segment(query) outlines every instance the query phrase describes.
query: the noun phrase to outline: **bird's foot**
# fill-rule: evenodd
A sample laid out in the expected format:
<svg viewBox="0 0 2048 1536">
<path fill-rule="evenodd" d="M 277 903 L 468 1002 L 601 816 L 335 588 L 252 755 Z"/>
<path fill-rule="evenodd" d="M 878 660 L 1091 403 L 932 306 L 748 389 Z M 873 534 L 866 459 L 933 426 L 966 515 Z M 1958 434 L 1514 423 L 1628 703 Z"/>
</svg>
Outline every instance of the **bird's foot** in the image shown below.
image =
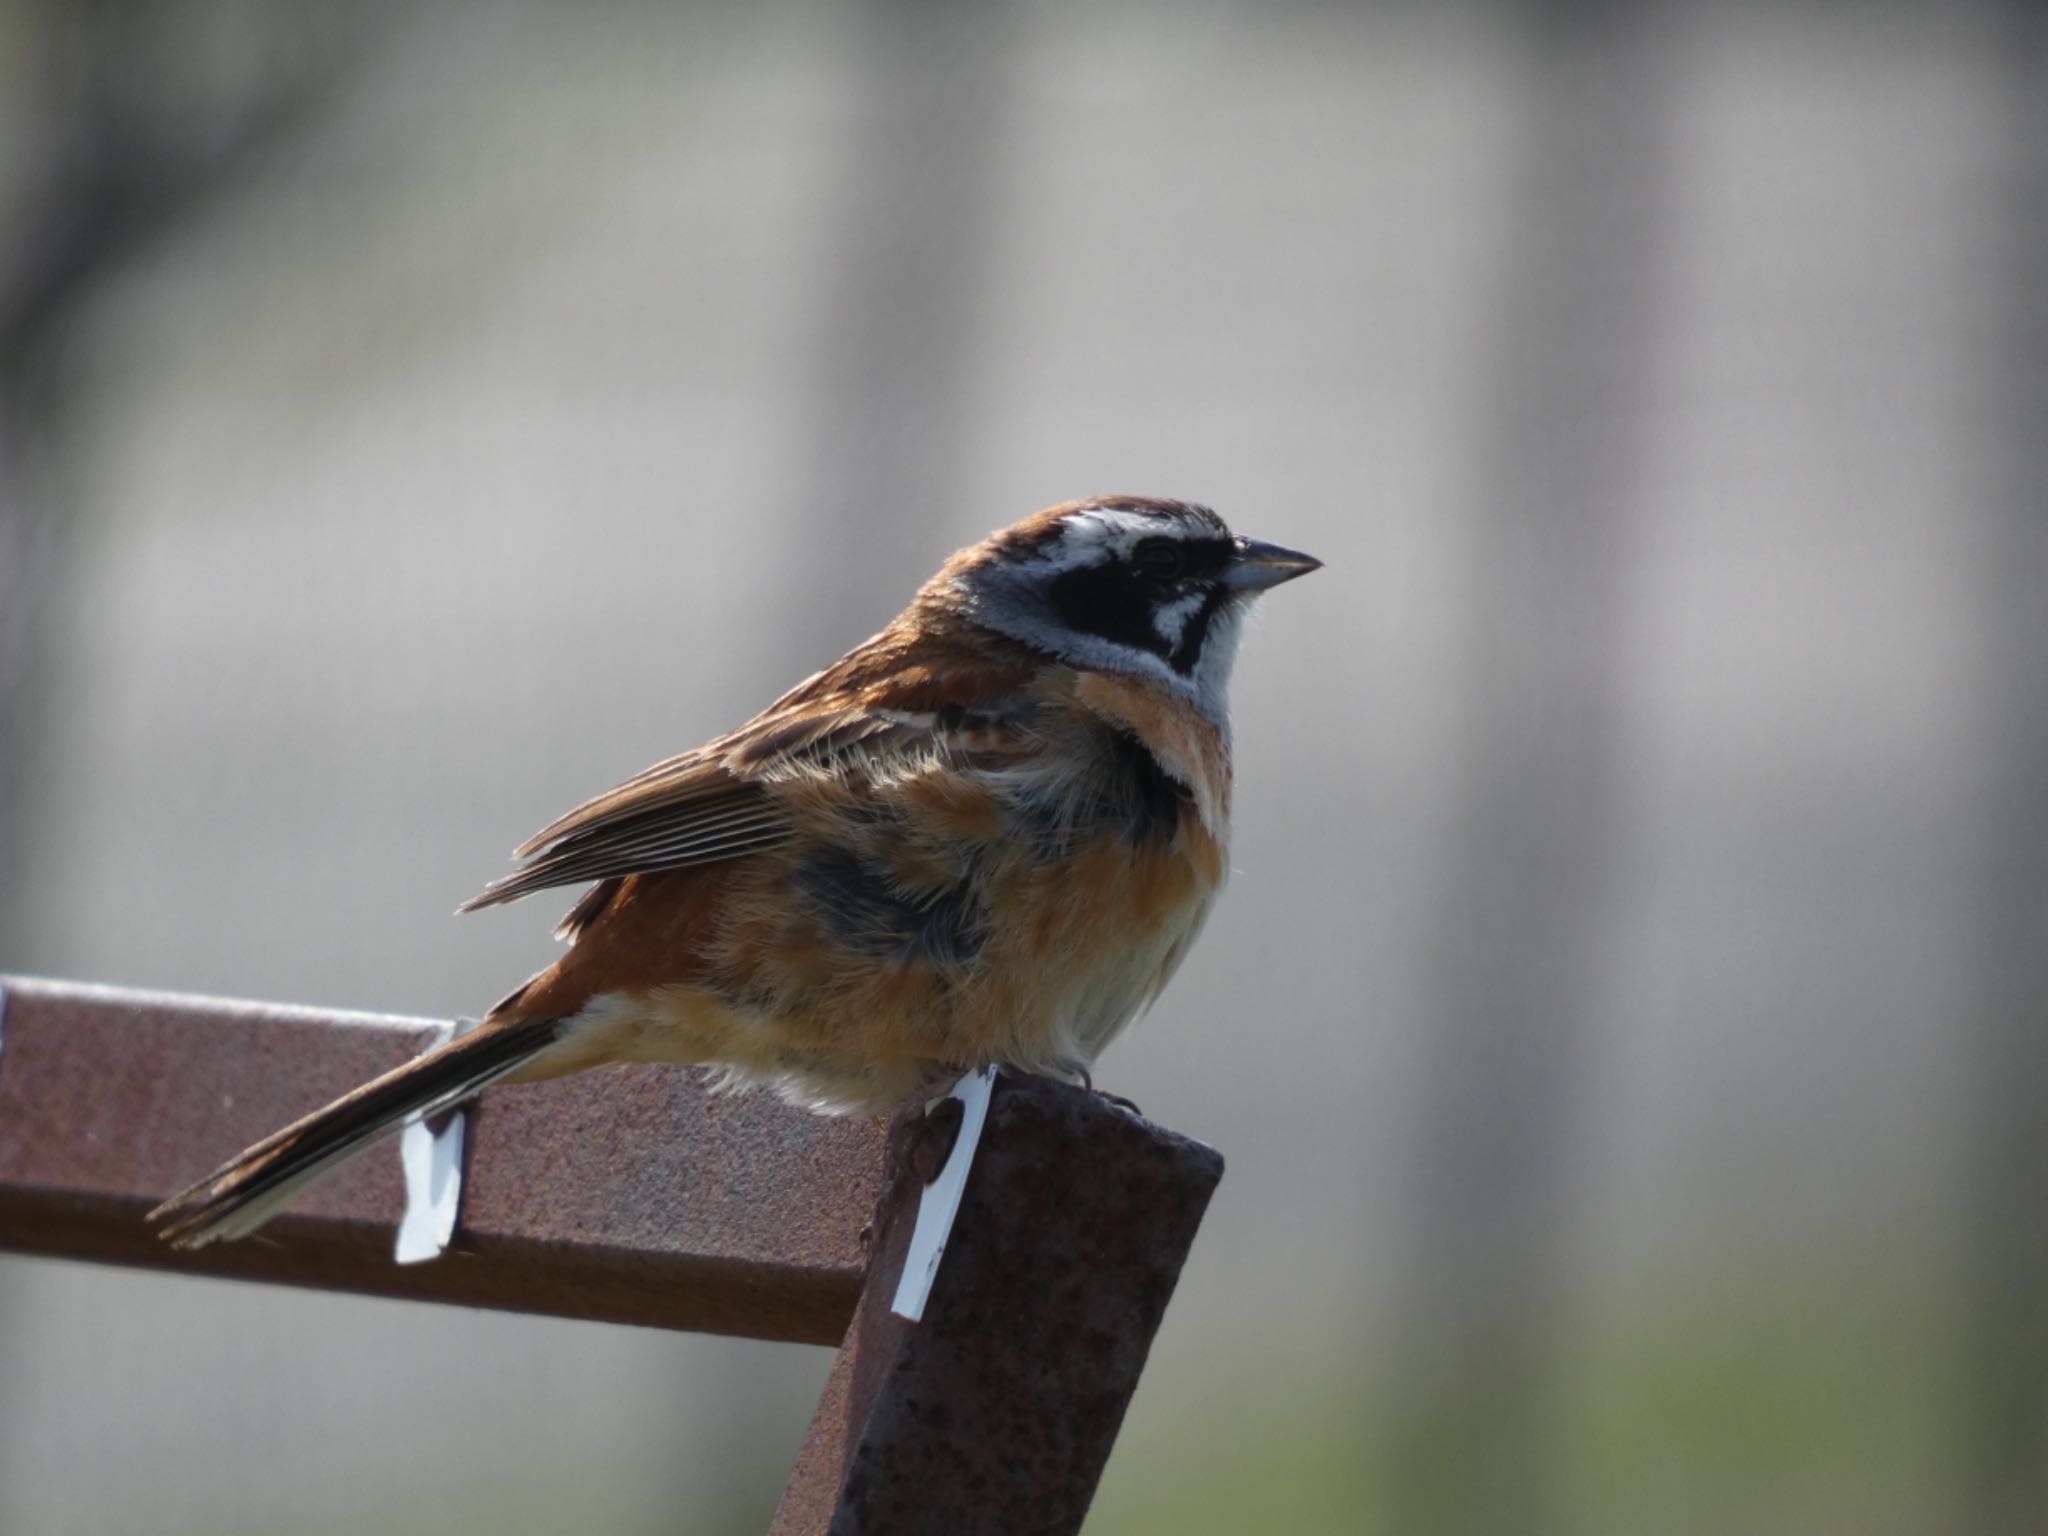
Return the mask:
<svg viewBox="0 0 2048 1536">
<path fill-rule="evenodd" d="M 1055 1075 L 1073 1083 L 1137 1118 L 1144 1118 L 1143 1113 L 1132 1100 L 1096 1087 L 1093 1081 L 1091 1067 L 1085 1062 L 1076 1060 L 1061 1063 L 1055 1070 Z"/>
<path fill-rule="evenodd" d="M 927 1186 L 935 1181 L 947 1165 L 963 1124 L 964 1107 L 958 1099 L 948 1097 L 937 1102 L 913 1124 L 905 1156 L 906 1165 Z"/>
</svg>

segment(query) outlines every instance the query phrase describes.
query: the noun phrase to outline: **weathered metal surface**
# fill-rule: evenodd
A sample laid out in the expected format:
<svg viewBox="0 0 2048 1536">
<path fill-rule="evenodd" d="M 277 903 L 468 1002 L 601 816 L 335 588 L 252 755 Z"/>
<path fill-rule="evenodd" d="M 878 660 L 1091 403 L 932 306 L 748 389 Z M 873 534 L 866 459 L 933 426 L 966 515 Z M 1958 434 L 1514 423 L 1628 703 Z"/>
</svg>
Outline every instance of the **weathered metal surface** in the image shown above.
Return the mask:
<svg viewBox="0 0 2048 1536">
<path fill-rule="evenodd" d="M 761 1096 L 713 1097 L 687 1070 L 636 1066 L 530 1087 L 491 1089 L 473 1118 L 467 1190 L 452 1252 L 433 1263 L 399 1268 L 389 1257 L 403 1198 L 395 1140 L 338 1172 L 253 1239 L 182 1254 L 168 1249 L 141 1222 L 144 1211 L 261 1136 L 418 1052 L 433 1039 L 439 1023 L 0 978 L 0 1249 L 602 1320 L 811 1342 L 837 1341 L 854 1309 L 866 1261 L 859 1231 L 880 1186 L 884 1136 L 872 1122 L 817 1118 Z"/>
<path fill-rule="evenodd" d="M 1041 1079 L 1000 1078 L 954 1231 L 921 1323 L 911 1324 L 888 1311 L 916 1217 L 918 1194 L 935 1161 L 922 1120 L 899 1121 L 875 1223 L 873 1268 L 773 1528 L 774 1536 L 1058 1536 L 1079 1531 L 1160 1321 L 1223 1165 L 1219 1153 L 1150 1124 L 1091 1092 Z"/>
</svg>

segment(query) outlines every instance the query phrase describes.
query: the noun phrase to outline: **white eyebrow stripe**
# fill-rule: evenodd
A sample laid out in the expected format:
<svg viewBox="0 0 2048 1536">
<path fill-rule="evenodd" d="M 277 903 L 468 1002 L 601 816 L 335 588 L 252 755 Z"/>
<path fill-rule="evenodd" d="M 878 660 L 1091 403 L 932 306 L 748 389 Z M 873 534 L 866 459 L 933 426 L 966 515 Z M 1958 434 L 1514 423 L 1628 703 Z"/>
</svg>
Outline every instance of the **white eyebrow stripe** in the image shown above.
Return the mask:
<svg viewBox="0 0 2048 1536">
<path fill-rule="evenodd" d="M 1070 568 L 1097 563 L 1107 558 L 1128 558 L 1140 541 L 1151 536 L 1195 540 L 1227 537 L 1227 532 L 1211 519 L 1191 513 L 1179 514 L 1111 507 L 1078 510 L 1064 519 L 1060 538 L 1044 548 L 1041 558 L 1055 565 Z"/>
<path fill-rule="evenodd" d="M 1089 511 L 1072 515 L 1064 523 L 1060 538 L 1047 548 L 1046 555 L 1054 563 L 1069 567 L 1096 563 L 1109 558 L 1126 556 L 1142 534 L 1132 524 L 1132 513 L 1114 517 L 1103 512 Z"/>
</svg>

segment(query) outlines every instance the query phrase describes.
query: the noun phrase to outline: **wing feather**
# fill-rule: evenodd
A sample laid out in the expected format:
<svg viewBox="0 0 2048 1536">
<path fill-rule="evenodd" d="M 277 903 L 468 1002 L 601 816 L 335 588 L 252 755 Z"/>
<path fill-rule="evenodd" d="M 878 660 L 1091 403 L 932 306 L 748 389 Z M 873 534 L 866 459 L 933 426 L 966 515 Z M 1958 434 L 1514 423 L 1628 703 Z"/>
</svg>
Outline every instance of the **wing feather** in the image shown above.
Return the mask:
<svg viewBox="0 0 2048 1536">
<path fill-rule="evenodd" d="M 983 757 L 1030 712 L 1021 695 L 1039 666 L 1022 650 L 996 653 L 978 636 L 970 652 L 914 641 L 893 626 L 825 671 L 811 677 L 737 731 L 694 750 L 660 762 L 571 810 L 515 850 L 524 867 L 494 882 L 457 910 L 465 912 L 504 903 L 544 889 L 706 864 L 772 848 L 794 834 L 777 782 L 830 764 L 872 776 L 888 764 L 955 750 Z M 573 933 L 593 903 L 587 897 L 564 925 Z"/>
</svg>

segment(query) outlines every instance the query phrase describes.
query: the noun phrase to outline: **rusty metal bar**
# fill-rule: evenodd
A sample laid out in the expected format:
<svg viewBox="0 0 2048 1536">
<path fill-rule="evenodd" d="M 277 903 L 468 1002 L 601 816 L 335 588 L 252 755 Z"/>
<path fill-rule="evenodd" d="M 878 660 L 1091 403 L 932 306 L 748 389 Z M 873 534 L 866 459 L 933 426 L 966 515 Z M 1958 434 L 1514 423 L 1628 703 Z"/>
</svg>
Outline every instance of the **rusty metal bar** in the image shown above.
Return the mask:
<svg viewBox="0 0 2048 1536">
<path fill-rule="evenodd" d="M 394 1143 L 340 1171 L 254 1239 L 185 1254 L 168 1250 L 140 1222 L 146 1209 L 257 1138 L 425 1048 L 440 1024 L 0 977 L 0 1250 L 787 1341 L 834 1343 L 846 1330 L 867 1266 L 859 1230 L 881 1183 L 884 1136 L 871 1122 L 826 1119 L 790 1109 L 765 1096 L 713 1097 L 684 1069 L 630 1067 L 544 1085 L 491 1090 L 471 1124 L 469 1177 L 454 1247 L 439 1261 L 399 1268 L 389 1256 L 404 1198 Z"/>
<path fill-rule="evenodd" d="M 427 1046 L 437 1023 L 0 978 L 0 1250 L 799 1342 L 844 1341 L 774 1526 L 775 1536 L 1078 1532 L 1223 1163 L 1218 1154 L 1082 1089 L 1037 1078 L 999 1077 L 951 1238 L 919 1324 L 890 1312 L 925 1184 L 945 1164 L 956 1122 L 914 1113 L 896 1123 L 888 1150 L 876 1125 L 812 1117 L 758 1097 L 716 1098 L 680 1069 L 638 1068 L 488 1095 L 472 1122 L 469 1180 L 453 1249 L 434 1263 L 399 1268 L 388 1255 L 403 1200 L 395 1155 L 373 1155 L 338 1173 L 255 1239 L 187 1254 L 166 1249 L 140 1222 L 150 1205 L 253 1139 Z"/>
<path fill-rule="evenodd" d="M 1062 1536 L 1079 1531 L 1155 1334 L 1223 1165 L 1216 1151 L 1161 1129 L 1089 1091 L 1037 1078 L 1000 1077 L 956 1223 L 921 1323 L 909 1323 L 889 1311 L 925 1181 L 945 1159 L 929 1142 L 946 1131 L 919 1117 L 898 1122 L 874 1226 L 874 1258 L 867 1283 L 773 1527 L 773 1536 Z"/>
</svg>

